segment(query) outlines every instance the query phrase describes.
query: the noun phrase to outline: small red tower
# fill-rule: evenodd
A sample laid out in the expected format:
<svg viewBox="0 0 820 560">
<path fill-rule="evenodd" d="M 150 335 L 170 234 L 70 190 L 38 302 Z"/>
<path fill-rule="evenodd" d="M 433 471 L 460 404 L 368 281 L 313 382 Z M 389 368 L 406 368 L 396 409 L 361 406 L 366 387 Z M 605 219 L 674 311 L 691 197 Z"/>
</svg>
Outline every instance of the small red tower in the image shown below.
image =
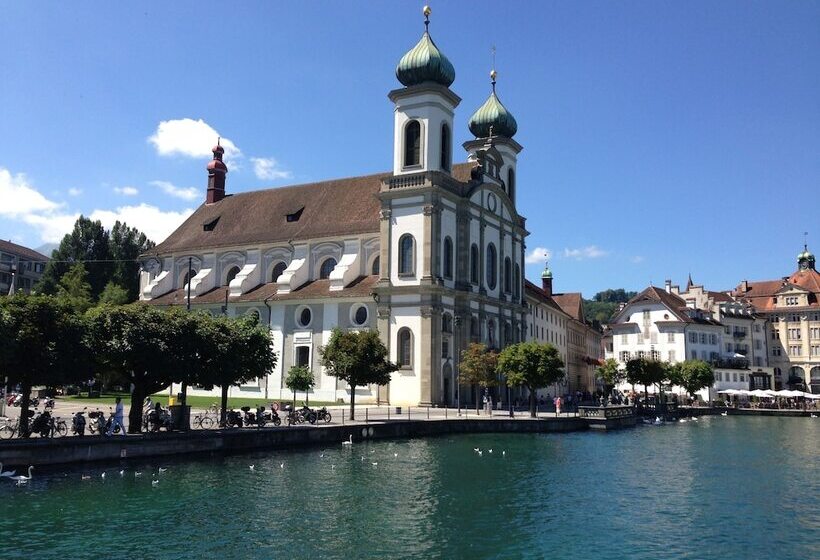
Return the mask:
<svg viewBox="0 0 820 560">
<path fill-rule="evenodd" d="M 213 159 L 207 164 L 208 176 L 208 182 L 206 198 L 206 204 L 210 204 L 218 202 L 225 197 L 225 180 L 228 169 L 224 162 L 222 161 L 224 150 L 221 146 L 218 139 L 217 145 L 212 149 L 213 155 Z"/>
</svg>

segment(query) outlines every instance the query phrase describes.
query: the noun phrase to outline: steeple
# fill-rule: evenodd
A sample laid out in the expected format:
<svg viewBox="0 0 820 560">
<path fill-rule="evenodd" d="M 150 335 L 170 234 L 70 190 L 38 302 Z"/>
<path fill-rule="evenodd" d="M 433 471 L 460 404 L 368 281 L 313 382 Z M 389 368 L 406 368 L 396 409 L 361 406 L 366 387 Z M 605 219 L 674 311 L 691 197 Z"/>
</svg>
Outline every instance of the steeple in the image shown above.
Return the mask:
<svg viewBox="0 0 820 560">
<path fill-rule="evenodd" d="M 212 148 L 213 158 L 206 166 L 208 172 L 208 183 L 206 197 L 206 204 L 210 204 L 218 202 L 225 197 L 225 179 L 228 169 L 223 160 L 224 148 L 221 147 L 219 137 L 216 146 Z"/>
<path fill-rule="evenodd" d="M 691 273 L 689 273 L 686 287 L 686 291 L 688 292 L 694 285 L 692 278 Z"/>
<path fill-rule="evenodd" d="M 545 264 L 545 268 L 541 275 L 542 281 L 542 289 L 548 296 L 552 296 L 552 288 L 553 276 L 551 271 L 548 265 L 548 260 Z"/>
<path fill-rule="evenodd" d="M 517 121 L 501 102 L 496 93 L 497 71 L 493 68 L 490 73 L 492 90 L 490 96 L 485 102 L 472 116 L 469 121 L 468 126 L 472 134 L 477 138 L 482 138 L 497 135 L 511 139 L 517 133 Z"/>
<path fill-rule="evenodd" d="M 804 243 L 804 250 L 797 256 L 798 266 L 798 270 L 815 270 L 816 263 L 815 256 L 809 251 L 807 247 L 807 243 Z"/>
<path fill-rule="evenodd" d="M 433 41 L 429 33 L 429 18 L 431 11 L 430 6 L 424 6 L 423 13 L 425 17 L 425 29 L 418 43 L 400 59 L 396 69 L 396 77 L 404 85 L 408 87 L 426 82 L 437 83 L 448 88 L 455 80 L 455 71 L 453 66 L 447 58 L 438 48 Z"/>
</svg>

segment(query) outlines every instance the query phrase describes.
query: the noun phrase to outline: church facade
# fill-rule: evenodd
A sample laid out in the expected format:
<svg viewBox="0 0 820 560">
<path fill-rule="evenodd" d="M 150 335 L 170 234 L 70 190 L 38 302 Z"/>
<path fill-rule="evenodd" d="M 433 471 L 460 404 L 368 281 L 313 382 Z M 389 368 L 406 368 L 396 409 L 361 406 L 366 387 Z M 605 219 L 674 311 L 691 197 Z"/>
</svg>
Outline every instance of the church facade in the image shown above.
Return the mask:
<svg viewBox="0 0 820 560">
<path fill-rule="evenodd" d="M 514 140 L 518 124 L 496 95 L 494 70 L 490 96 L 469 120 L 470 139 L 463 143 L 467 163 L 453 164 L 454 114 L 461 100 L 450 87 L 455 79 L 455 68 L 434 43 L 426 27 L 419 42 L 399 62 L 395 73 L 401 86 L 387 94 L 393 105 L 394 130 L 392 171 L 381 174 L 233 194 L 226 191 L 227 168 L 220 145 L 214 146 L 205 202 L 164 241 L 142 257 L 141 300 L 158 306 L 185 305 L 231 316 L 253 313 L 272 330 L 278 364 L 269 377 L 232 389 L 233 394 L 274 399 L 291 397 L 283 382 L 291 365 L 308 365 L 317 382 L 311 398 L 333 401 L 350 400 L 349 388 L 322 371 L 319 350 L 329 339 L 332 329 L 376 329 L 400 368 L 387 386 L 358 388 L 356 400 L 414 405 L 463 403 L 472 392 L 458 388 L 459 354 L 471 340 L 498 348 L 527 339 L 527 308 L 524 296 L 525 219 L 517 211 L 517 158 L 523 147 Z"/>
</svg>

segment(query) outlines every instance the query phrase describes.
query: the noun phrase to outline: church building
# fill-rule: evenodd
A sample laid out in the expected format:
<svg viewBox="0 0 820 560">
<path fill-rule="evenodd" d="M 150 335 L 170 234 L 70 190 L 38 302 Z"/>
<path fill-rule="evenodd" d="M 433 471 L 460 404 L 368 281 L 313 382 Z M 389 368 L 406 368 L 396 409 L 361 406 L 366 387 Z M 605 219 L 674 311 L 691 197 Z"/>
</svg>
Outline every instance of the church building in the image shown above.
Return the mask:
<svg viewBox="0 0 820 560">
<path fill-rule="evenodd" d="M 430 37 L 428 8 L 421 40 L 400 59 L 395 74 L 401 86 L 388 93 L 394 122 L 392 170 L 379 174 L 233 194 L 225 183 L 228 169 L 223 160 L 224 149 L 217 144 L 207 168 L 208 177 L 204 203 L 164 241 L 142 257 L 141 300 L 160 306 L 185 305 L 231 316 L 254 314 L 272 330 L 278 364 L 268 377 L 230 390 L 236 395 L 275 399 L 291 397 L 283 382 L 291 365 L 307 365 L 317 379 L 312 398 L 331 401 L 350 400 L 349 388 L 321 369 L 319 349 L 329 341 L 332 329 L 377 329 L 392 358 L 401 365 L 387 386 L 357 388 L 357 401 L 415 405 L 464 403 L 472 392 L 457 386 L 460 351 L 473 340 L 498 349 L 527 338 L 527 309 L 524 299 L 525 220 L 517 211 L 517 158 L 523 147 L 514 140 L 518 124 L 496 94 L 496 73 L 491 71 L 491 93 L 469 120 L 469 139 L 463 143 L 467 163 L 454 164 L 454 114 L 461 100 L 451 87 L 455 79 L 455 68 Z"/>
</svg>

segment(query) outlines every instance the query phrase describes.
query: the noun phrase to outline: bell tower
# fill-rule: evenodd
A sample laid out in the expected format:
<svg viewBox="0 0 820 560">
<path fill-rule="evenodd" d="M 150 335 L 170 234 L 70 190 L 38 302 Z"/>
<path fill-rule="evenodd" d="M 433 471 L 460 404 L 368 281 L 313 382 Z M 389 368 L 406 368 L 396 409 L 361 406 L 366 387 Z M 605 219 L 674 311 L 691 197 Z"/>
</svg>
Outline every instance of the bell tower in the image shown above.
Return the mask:
<svg viewBox="0 0 820 560">
<path fill-rule="evenodd" d="M 393 172 L 395 176 L 423 171 L 439 171 L 450 173 L 452 166 L 453 113 L 461 99 L 449 89 L 455 78 L 455 71 L 449 60 L 436 46 L 429 33 L 429 17 L 431 13 L 429 6 L 425 6 L 423 11 L 425 18 L 425 30 L 419 42 L 401 58 L 396 69 L 396 77 L 405 87 L 391 91 L 387 96 L 394 104 L 394 151 Z"/>
</svg>

